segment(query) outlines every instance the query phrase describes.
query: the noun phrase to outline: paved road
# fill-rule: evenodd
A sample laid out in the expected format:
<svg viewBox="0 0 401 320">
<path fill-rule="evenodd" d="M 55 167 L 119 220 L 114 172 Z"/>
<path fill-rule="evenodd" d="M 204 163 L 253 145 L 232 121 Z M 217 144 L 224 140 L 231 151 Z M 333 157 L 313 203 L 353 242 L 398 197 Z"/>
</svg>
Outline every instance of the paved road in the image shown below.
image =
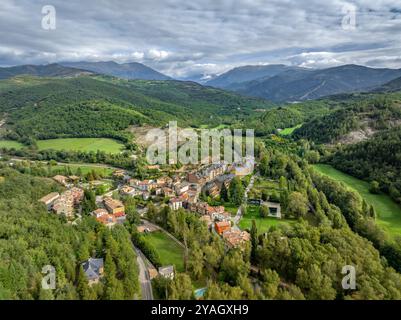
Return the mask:
<svg viewBox="0 0 401 320">
<path fill-rule="evenodd" d="M 146 261 L 146 257 L 144 255 L 139 249 L 134 246 L 135 251 L 137 255 L 137 260 L 139 268 L 139 279 L 141 287 L 142 293 L 142 299 L 145 300 L 153 300 L 153 294 L 152 289 L 151 282 L 145 261 Z"/>
<path fill-rule="evenodd" d="M 249 191 L 252 189 L 254 182 L 255 176 L 254 174 L 251 178 L 249 183 L 245 191 L 244 196 L 244 203 L 248 202 L 247 201 Z M 238 210 L 235 217 L 233 218 L 234 226 L 236 228 L 238 223 L 242 217 L 242 207 L 241 205 L 238 209 Z"/>
</svg>

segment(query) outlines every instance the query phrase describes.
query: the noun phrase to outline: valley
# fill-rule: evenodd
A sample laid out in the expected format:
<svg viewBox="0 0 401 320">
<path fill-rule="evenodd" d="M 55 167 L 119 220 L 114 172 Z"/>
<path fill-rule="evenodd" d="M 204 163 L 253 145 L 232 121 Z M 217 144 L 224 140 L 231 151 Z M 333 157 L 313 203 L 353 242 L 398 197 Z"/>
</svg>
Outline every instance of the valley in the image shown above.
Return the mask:
<svg viewBox="0 0 401 320">
<path fill-rule="evenodd" d="M 0 143 L 0 230 L 2 238 L 0 272 L 9 281 L 0 287 L 0 297 L 10 298 L 105 299 L 229 299 L 396 299 L 401 297 L 401 206 L 400 155 L 401 91 L 374 91 L 362 93 L 358 90 L 398 75 L 399 70 L 375 71 L 351 66 L 317 71 L 282 66 L 239 69 L 212 82 L 215 87 L 171 79 L 135 64 L 97 64 L 81 62 L 66 67 L 56 66 L 3 70 L 4 79 L 0 81 L 0 112 L 3 120 Z M 145 136 L 150 129 L 159 128 L 166 132 L 168 121 L 177 121 L 180 130 L 188 127 L 196 130 L 255 129 L 254 155 L 234 163 L 219 161 L 212 163 L 153 165 L 147 161 Z M 29 286 L 30 278 L 39 279 L 42 262 L 55 264 L 64 277 L 60 290 L 49 295 L 37 285 Z M 272 101 L 245 95 L 242 79 L 255 88 L 276 80 L 306 84 L 297 92 L 283 84 Z M 355 265 L 363 276 L 356 291 L 344 291 L 339 284 L 344 264 Z M 315 77 L 341 77 L 342 72 L 359 72 L 352 80 L 360 84 L 350 92 L 340 89 L 345 83 L 329 79 L 311 91 Z M 10 261 L 24 274 L 20 287 L 16 287 Z M 94 276 L 88 268 L 92 263 L 104 266 Z M 312 101 L 285 102 L 303 97 L 307 91 Z M 357 81 L 373 73 L 382 80 Z M 13 233 L 18 233 L 24 244 L 14 242 Z M 357 132 L 366 134 L 361 138 L 354 137 Z M 15 226 L 11 231 L 8 227 L 11 221 Z M 387 285 L 377 287 L 377 280 Z"/>
<path fill-rule="evenodd" d="M 281 318 L 308 316 L 344 318 L 354 308 L 384 313 L 401 299 L 401 4 L 399 0 L 277 1 L 246 0 L 202 1 L 169 0 L 165 1 L 53 1 L 1 0 L 0 9 L 0 308 L 17 318 L 22 310 L 35 317 L 56 316 L 95 318 L 124 311 L 135 319 L 254 318 L 279 314 Z M 315 310 L 322 303 L 324 312 Z M 85 304 L 82 312 L 76 305 Z"/>
</svg>

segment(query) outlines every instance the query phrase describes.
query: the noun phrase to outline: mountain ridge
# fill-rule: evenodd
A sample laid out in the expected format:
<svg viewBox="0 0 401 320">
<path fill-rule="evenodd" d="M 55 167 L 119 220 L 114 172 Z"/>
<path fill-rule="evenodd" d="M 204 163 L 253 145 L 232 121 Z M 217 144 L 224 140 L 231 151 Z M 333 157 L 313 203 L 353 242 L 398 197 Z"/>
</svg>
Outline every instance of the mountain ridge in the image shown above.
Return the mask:
<svg viewBox="0 0 401 320">
<path fill-rule="evenodd" d="M 22 65 L 7 67 L 0 68 L 0 80 L 8 79 L 12 78 L 16 76 L 27 75 L 43 77 L 74 77 L 84 75 L 89 75 L 93 74 L 93 72 L 86 70 L 70 67 L 63 66 L 54 62 L 53 64 L 39 65 Z"/>
<path fill-rule="evenodd" d="M 367 91 L 384 84 L 401 76 L 401 69 L 377 68 L 373 68 L 351 64 L 322 69 L 311 69 L 292 67 L 285 68 L 280 64 L 281 69 L 276 74 L 248 81 L 223 85 L 223 88 L 241 93 L 246 95 L 264 98 L 274 102 L 289 102 L 316 99 L 327 96 L 338 94 L 354 92 Z M 206 84 L 211 85 L 217 82 L 209 82 Z"/>
<path fill-rule="evenodd" d="M 129 80 L 172 80 L 172 78 L 157 71 L 143 64 L 136 62 L 122 63 L 120 64 L 114 61 L 102 61 L 96 62 L 81 61 L 77 62 L 63 62 L 59 64 L 68 67 L 78 68 L 90 71 L 101 74 L 112 76 Z"/>
</svg>

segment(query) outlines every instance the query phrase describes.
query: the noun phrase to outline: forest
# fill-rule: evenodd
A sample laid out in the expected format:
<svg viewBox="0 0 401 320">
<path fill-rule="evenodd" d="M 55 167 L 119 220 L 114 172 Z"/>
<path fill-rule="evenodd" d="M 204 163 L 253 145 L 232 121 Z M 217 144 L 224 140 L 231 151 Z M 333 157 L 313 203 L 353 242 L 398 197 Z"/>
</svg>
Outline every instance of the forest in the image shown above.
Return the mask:
<svg viewBox="0 0 401 320">
<path fill-rule="evenodd" d="M 93 152 L 72 151 L 62 150 L 58 151 L 54 150 L 37 150 L 34 148 L 25 148 L 20 150 L 10 149 L 0 149 L 3 155 L 10 157 L 14 156 L 19 157 L 23 157 L 27 159 L 39 161 L 52 161 L 69 163 L 73 162 L 84 163 L 103 163 L 122 168 L 133 170 L 139 170 L 141 165 L 141 161 L 135 161 L 130 157 L 131 153 L 125 152 L 118 154 L 112 154 L 101 151 Z"/>
<path fill-rule="evenodd" d="M 298 222 L 291 225 L 272 227 L 268 232 L 260 234 L 254 224 L 248 231 L 251 235 L 251 242 L 241 249 L 237 248 L 227 249 L 220 237 L 208 231 L 197 215 L 182 210 L 172 211 L 167 207 L 159 209 L 150 204 L 146 218 L 167 230 L 182 242 L 186 248 L 184 259 L 185 273 L 179 273 L 173 281 L 158 277 L 152 282 L 159 299 L 193 299 L 193 287 L 197 282 L 208 285 L 204 299 L 401 299 L 401 276 L 398 272 L 400 263 L 400 240 L 390 241 L 379 227 L 375 223 L 375 214 L 359 195 L 347 189 L 340 184 L 315 172 L 307 163 L 292 152 L 273 150 L 259 146 L 258 150 L 260 162 L 258 168 L 263 178 L 280 180 L 281 191 L 278 198 L 286 217 L 294 219 Z M 357 274 L 358 284 L 357 290 L 345 290 L 341 287 L 342 269 L 345 265 L 355 266 Z M 135 242 L 148 253 L 154 263 L 158 264 L 157 252 L 132 226 L 131 233 Z M 230 189 L 222 191 L 230 193 Z"/>
<path fill-rule="evenodd" d="M 352 131 L 369 128 L 373 131 L 379 131 L 388 129 L 397 125 L 401 118 L 401 111 L 399 107 L 399 100 L 383 95 L 349 102 L 343 107 L 338 109 L 333 112 L 322 117 L 317 117 L 307 122 L 301 127 L 295 130 L 293 136 L 297 139 L 307 139 L 319 143 L 334 143 L 340 138 Z"/>
<path fill-rule="evenodd" d="M 327 161 L 340 170 L 367 181 L 378 184 L 378 189 L 390 195 L 396 202 L 401 203 L 401 134 L 401 128 L 393 128 L 377 134 L 369 140 L 355 144 L 342 147 L 330 156 Z"/>
<path fill-rule="evenodd" d="M 7 114 L 6 121 L 6 130 L 1 134 L 7 138 L 24 142 L 34 139 L 43 139 L 61 137 L 106 137 L 115 138 L 126 142 L 127 137 L 125 131 L 130 125 L 145 124 L 163 126 L 167 124 L 169 120 L 177 120 L 180 126 L 199 126 L 205 123 L 216 126 L 222 123 L 231 123 L 247 117 L 254 109 L 267 109 L 275 106 L 264 100 L 244 97 L 221 90 L 201 86 L 191 82 L 161 81 L 120 80 L 110 77 L 94 77 L 88 76 L 73 78 L 39 78 L 22 76 L 17 79 L 4 80 L 0 87 L 0 114 Z"/>
<path fill-rule="evenodd" d="M 123 226 L 110 230 L 97 223 L 93 218 L 84 216 L 81 223 L 77 225 L 67 224 L 63 218 L 48 213 L 45 207 L 37 200 L 52 191 L 61 191 L 61 187 L 57 185 L 50 179 L 35 177 L 26 174 L 22 174 L 10 168 L 0 168 L 0 299 L 42 299 L 46 300 L 53 299 L 71 300 L 80 299 L 132 299 L 140 297 L 140 289 L 138 281 L 138 268 L 136 262 L 136 256 L 131 244 L 129 235 Z M 90 257 L 103 258 L 105 262 L 105 277 L 97 285 L 89 286 L 80 264 Z M 43 290 L 41 285 L 42 277 L 42 268 L 47 265 L 55 266 L 57 281 L 56 290 Z"/>
</svg>

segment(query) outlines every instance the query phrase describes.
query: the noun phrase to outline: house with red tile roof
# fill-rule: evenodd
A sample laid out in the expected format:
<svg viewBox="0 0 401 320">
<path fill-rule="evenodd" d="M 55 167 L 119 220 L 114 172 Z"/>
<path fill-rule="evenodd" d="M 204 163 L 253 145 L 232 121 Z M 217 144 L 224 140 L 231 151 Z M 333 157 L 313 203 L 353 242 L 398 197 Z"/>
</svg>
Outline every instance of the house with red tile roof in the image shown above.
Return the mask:
<svg viewBox="0 0 401 320">
<path fill-rule="evenodd" d="M 229 248 L 233 248 L 241 246 L 246 243 L 250 241 L 250 234 L 247 232 L 234 229 L 230 229 L 232 230 L 227 230 L 222 233 L 222 237 L 225 241 L 227 245 Z"/>
<path fill-rule="evenodd" d="M 231 222 L 229 221 L 222 221 L 220 222 L 216 222 L 215 224 L 215 228 L 216 232 L 220 235 L 222 235 L 224 231 L 231 230 Z"/>
</svg>

